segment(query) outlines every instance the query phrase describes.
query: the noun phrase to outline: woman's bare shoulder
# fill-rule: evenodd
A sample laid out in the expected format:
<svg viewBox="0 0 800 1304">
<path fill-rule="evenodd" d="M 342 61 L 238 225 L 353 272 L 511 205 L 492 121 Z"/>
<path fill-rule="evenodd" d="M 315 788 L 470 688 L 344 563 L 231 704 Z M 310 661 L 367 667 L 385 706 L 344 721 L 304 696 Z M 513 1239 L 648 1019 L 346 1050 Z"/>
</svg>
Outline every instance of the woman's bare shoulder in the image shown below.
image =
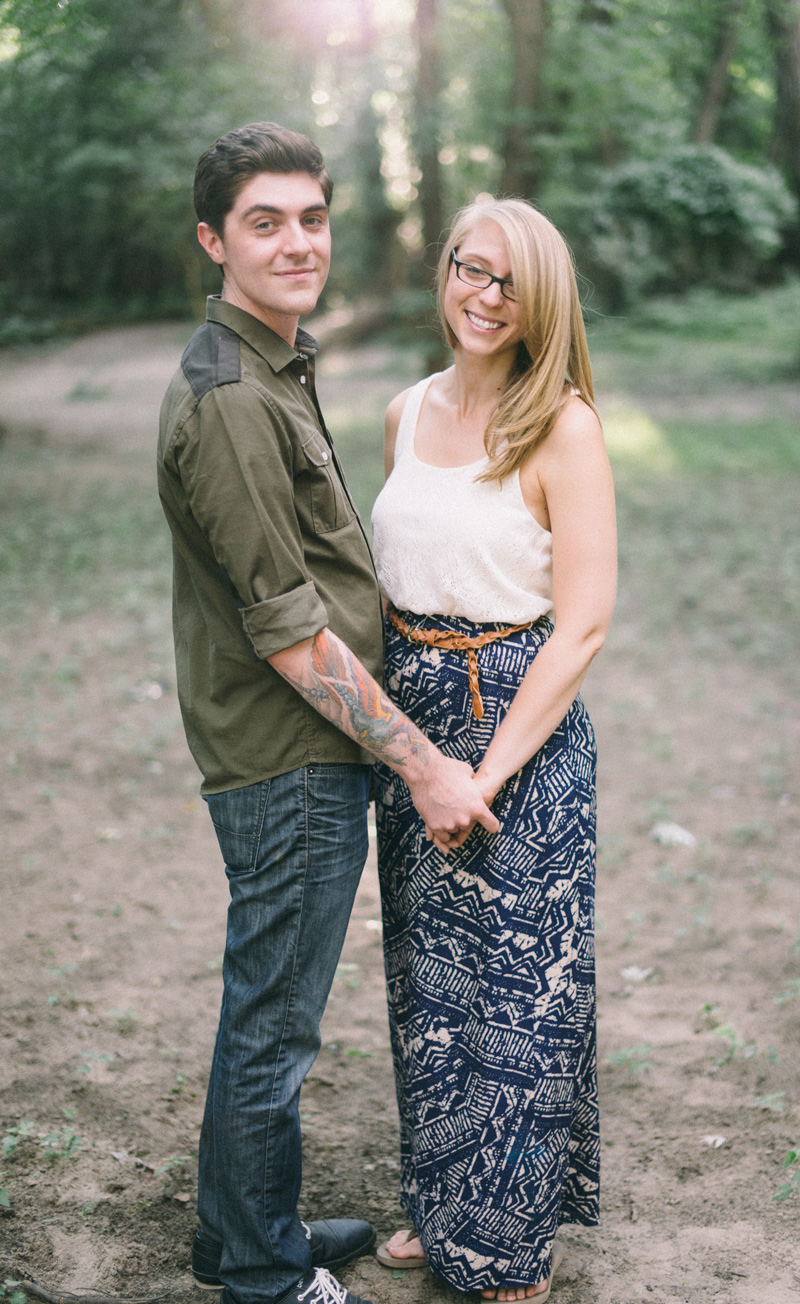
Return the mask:
<svg viewBox="0 0 800 1304">
<path fill-rule="evenodd" d="M 552 428 L 551 434 L 557 433 L 578 439 L 595 437 L 603 433 L 598 416 L 593 407 L 577 394 L 573 394 L 567 400 L 560 412 Z"/>
<path fill-rule="evenodd" d="M 409 386 L 393 398 L 387 406 L 385 417 L 385 428 L 387 435 L 391 429 L 396 436 L 396 434 L 405 404 L 414 386 Z"/>
<path fill-rule="evenodd" d="M 387 478 L 393 468 L 397 435 L 400 421 L 405 404 L 413 388 L 413 385 L 402 391 L 391 400 L 386 410 L 384 432 L 384 464 L 385 474 Z"/>
<path fill-rule="evenodd" d="M 585 456 L 588 452 L 606 452 L 601 423 L 593 407 L 577 395 L 571 395 L 564 405 L 539 450 L 543 462 L 574 456 Z"/>
</svg>

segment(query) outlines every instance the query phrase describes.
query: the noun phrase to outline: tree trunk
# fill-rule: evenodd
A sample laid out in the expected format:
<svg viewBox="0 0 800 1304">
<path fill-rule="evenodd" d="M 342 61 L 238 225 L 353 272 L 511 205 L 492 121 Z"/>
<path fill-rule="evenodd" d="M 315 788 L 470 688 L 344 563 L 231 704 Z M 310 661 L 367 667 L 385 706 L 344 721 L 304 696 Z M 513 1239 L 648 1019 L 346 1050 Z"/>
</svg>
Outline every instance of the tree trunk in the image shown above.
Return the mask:
<svg viewBox="0 0 800 1304">
<path fill-rule="evenodd" d="M 712 142 L 716 133 L 720 113 L 724 103 L 729 83 L 728 69 L 736 43 L 739 19 L 743 5 L 743 0 L 729 0 L 722 15 L 714 56 L 714 60 L 698 122 L 695 138 L 697 144 L 707 144 Z"/>
<path fill-rule="evenodd" d="M 439 98 L 441 87 L 440 54 L 437 26 L 437 0 L 417 0 L 414 32 L 417 48 L 418 64 L 415 99 L 416 119 L 414 141 L 421 178 L 419 185 L 423 239 L 426 263 L 435 262 L 442 233 L 443 219 L 441 191 L 441 176 L 439 160 Z"/>
<path fill-rule="evenodd" d="M 511 28 L 512 43 L 513 77 L 501 188 L 502 193 L 530 198 L 535 196 L 542 182 L 543 162 L 535 138 L 541 123 L 543 100 L 542 78 L 547 20 L 547 0 L 501 0 Z"/>
<path fill-rule="evenodd" d="M 775 126 L 777 144 L 782 163 L 786 166 L 794 192 L 800 201 L 800 0 L 767 0 L 767 22 L 774 49 L 777 98 Z"/>
<path fill-rule="evenodd" d="M 381 76 L 376 66 L 375 33 L 368 0 L 357 0 L 360 37 L 357 56 L 364 87 L 357 113 L 354 145 L 357 150 L 360 164 L 360 189 L 365 221 L 365 242 L 362 254 L 364 267 L 368 271 L 371 293 L 389 297 L 394 287 L 393 280 L 397 262 L 397 228 L 402 216 L 388 204 L 381 167 L 383 161 L 377 116 L 372 106 L 372 94 L 381 84 Z"/>
</svg>

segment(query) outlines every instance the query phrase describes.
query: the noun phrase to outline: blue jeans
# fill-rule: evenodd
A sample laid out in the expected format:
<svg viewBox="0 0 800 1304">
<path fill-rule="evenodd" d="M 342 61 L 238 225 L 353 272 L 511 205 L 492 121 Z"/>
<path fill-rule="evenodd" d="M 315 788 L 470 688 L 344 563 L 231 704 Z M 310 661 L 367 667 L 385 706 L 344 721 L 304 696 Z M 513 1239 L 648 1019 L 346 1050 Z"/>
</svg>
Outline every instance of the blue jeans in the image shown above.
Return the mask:
<svg viewBox="0 0 800 1304">
<path fill-rule="evenodd" d="M 298 1111 L 300 1087 L 320 1047 L 319 1025 L 334 976 L 367 850 L 366 816 L 369 782 L 369 766 L 315 764 L 257 784 L 206 798 L 225 863 L 230 888 L 222 1006 L 200 1141 L 198 1211 L 204 1235 L 221 1244 L 220 1277 L 240 1304 L 261 1304 L 284 1293 L 310 1269 L 310 1247 L 296 1209 L 301 1183 L 301 1138 Z"/>
</svg>

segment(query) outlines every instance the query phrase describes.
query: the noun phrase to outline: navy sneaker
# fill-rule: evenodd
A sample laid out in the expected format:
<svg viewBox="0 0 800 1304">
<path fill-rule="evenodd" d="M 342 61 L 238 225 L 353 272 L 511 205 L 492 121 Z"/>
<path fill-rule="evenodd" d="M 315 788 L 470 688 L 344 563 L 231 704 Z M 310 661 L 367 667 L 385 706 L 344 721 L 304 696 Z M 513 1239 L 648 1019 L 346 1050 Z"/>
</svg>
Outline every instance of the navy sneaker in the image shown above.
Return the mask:
<svg viewBox="0 0 800 1304">
<path fill-rule="evenodd" d="M 324 1268 L 316 1268 L 270 1304 L 372 1304 L 372 1301 L 351 1293 L 343 1286 Z M 237 1304 L 229 1289 L 224 1289 L 220 1299 L 221 1304 Z"/>
<path fill-rule="evenodd" d="M 375 1233 L 368 1221 L 351 1219 L 330 1219 L 303 1224 L 311 1247 L 312 1269 L 337 1269 L 354 1259 L 367 1253 L 374 1247 Z M 221 1250 L 220 1244 L 198 1230 L 193 1240 L 191 1252 L 191 1265 L 196 1284 L 202 1289 L 222 1291 L 223 1285 L 219 1277 Z M 313 1304 L 310 1297 L 304 1304 Z"/>
</svg>

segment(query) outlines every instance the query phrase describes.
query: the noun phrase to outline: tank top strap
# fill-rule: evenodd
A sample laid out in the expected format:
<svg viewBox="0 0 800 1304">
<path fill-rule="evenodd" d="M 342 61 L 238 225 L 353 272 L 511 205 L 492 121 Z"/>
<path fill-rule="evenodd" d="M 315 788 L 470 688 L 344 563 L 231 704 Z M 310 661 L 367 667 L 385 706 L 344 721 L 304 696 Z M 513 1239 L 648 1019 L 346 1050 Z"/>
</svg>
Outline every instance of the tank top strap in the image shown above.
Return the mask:
<svg viewBox="0 0 800 1304">
<path fill-rule="evenodd" d="M 413 449 L 415 433 L 422 404 L 428 388 L 431 382 L 438 373 L 434 373 L 420 381 L 411 389 L 405 402 L 398 427 L 395 449 L 395 463 Z"/>
</svg>

